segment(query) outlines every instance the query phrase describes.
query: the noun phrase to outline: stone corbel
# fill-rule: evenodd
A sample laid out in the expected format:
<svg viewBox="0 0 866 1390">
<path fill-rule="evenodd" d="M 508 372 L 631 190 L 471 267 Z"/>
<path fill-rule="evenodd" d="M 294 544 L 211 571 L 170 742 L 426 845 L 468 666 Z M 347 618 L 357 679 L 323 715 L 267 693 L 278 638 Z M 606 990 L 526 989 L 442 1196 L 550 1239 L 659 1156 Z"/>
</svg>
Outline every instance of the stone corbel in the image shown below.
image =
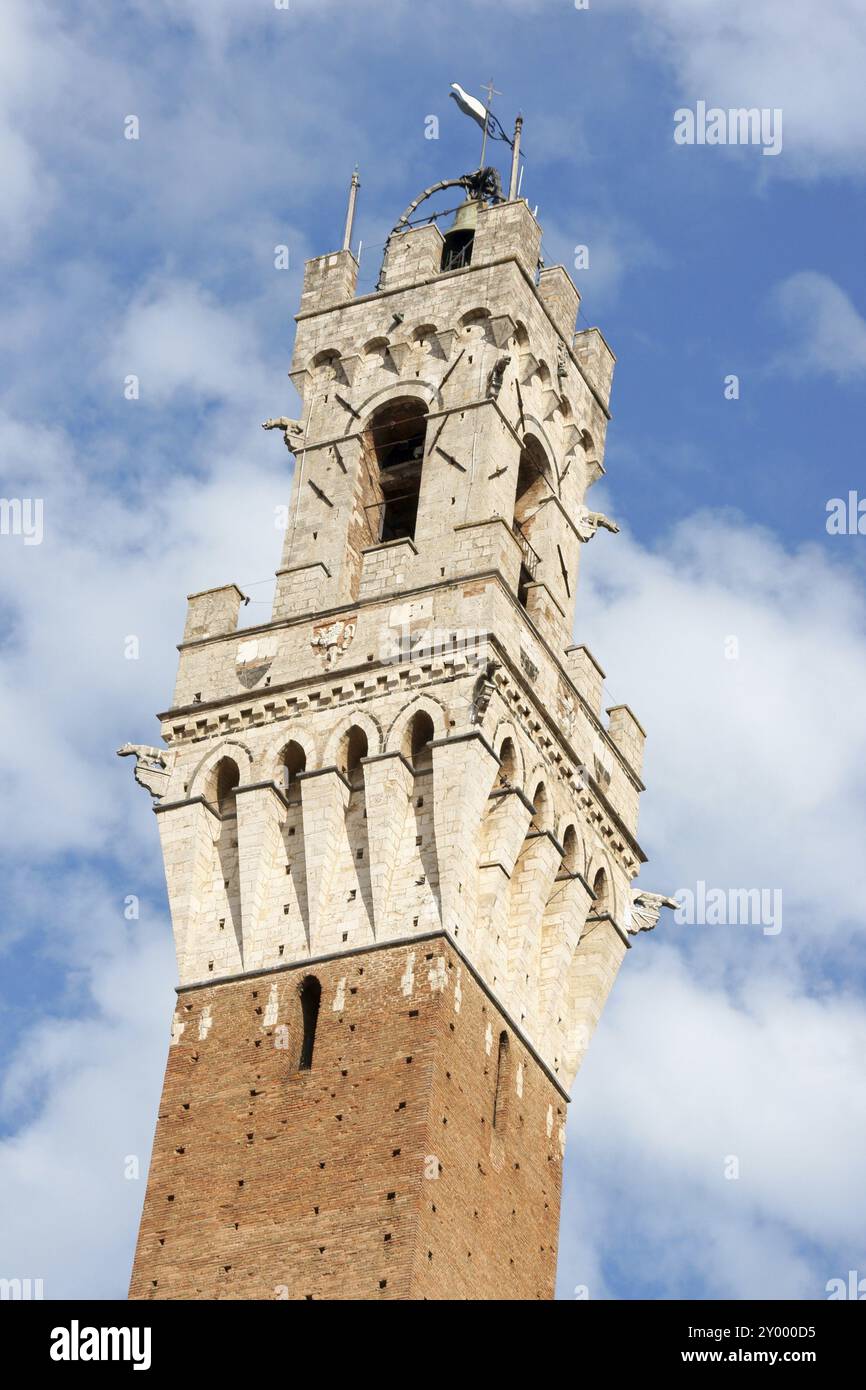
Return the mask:
<svg viewBox="0 0 866 1390">
<path fill-rule="evenodd" d="M 582 430 L 572 421 L 563 424 L 564 450 L 566 454 L 570 453 L 576 446 L 581 436 Z"/>
<path fill-rule="evenodd" d="M 411 345 L 404 341 L 402 342 L 389 344 L 388 353 L 399 375 L 403 374 L 403 366 L 411 350 Z"/>
<path fill-rule="evenodd" d="M 539 366 L 538 359 L 530 352 L 526 352 L 520 356 L 518 370 L 521 384 L 528 385 L 537 371 Z"/>
<path fill-rule="evenodd" d="M 311 373 L 305 368 L 292 371 L 288 373 L 289 378 L 297 391 L 302 400 L 305 398 L 306 392 L 311 380 Z"/>
<path fill-rule="evenodd" d="M 497 347 L 501 349 L 505 347 L 515 331 L 515 321 L 508 315 L 503 314 L 491 318 L 488 322 L 493 340 Z"/>
<path fill-rule="evenodd" d="M 436 333 L 433 337 L 442 356 L 446 361 L 450 358 L 457 333 L 455 329 L 447 329 Z"/>
<path fill-rule="evenodd" d="M 353 386 L 361 358 L 359 354 L 350 354 L 340 358 L 339 364 L 339 370 L 345 384 L 349 386 Z"/>
</svg>

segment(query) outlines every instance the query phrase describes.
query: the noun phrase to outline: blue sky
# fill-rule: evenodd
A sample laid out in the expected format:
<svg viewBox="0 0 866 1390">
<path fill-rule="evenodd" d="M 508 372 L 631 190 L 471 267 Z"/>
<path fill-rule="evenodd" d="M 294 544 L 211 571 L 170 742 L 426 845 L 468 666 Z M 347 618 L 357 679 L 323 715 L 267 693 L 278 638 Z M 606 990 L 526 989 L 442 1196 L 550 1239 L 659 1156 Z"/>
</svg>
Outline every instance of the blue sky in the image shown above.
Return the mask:
<svg viewBox="0 0 866 1390">
<path fill-rule="evenodd" d="M 581 12 L 568 0 L 291 2 L 286 12 L 265 0 L 141 0 L 119 7 L 8 2 L 0 19 L 0 258 L 6 281 L 0 316 L 0 445 L 4 496 L 44 499 L 43 543 L 1 535 L 0 790 L 4 804 L 0 1125 L 0 1275 L 44 1278 L 47 1296 L 110 1297 L 125 1293 L 167 1043 L 176 974 L 156 834 L 145 796 L 113 752 L 124 740 L 156 741 L 155 712 L 169 706 L 186 592 L 234 580 L 254 596 L 246 620 L 265 617 L 279 548 L 273 508 L 289 496 L 288 455 L 258 422 L 294 407 L 286 372 L 304 258 L 339 246 L 350 169 L 360 164 L 361 286 L 373 287 L 382 242 L 402 209 L 425 185 L 476 166 L 476 131 L 446 97 L 452 80 L 475 92 L 492 74 L 502 121 L 525 114 L 523 192 L 543 222 L 545 261 L 572 267 L 576 245 L 589 246 L 580 322 L 599 326 L 617 355 L 605 477 L 591 497 L 622 525 L 584 551 L 575 632 L 605 667 L 611 702 L 628 701 L 649 730 L 641 829 L 648 888 L 781 888 L 784 927 L 663 925 L 630 953 L 574 1090 L 566 1164 L 559 1295 L 823 1298 L 827 1280 L 866 1269 L 863 910 L 866 787 L 864 537 L 826 534 L 827 500 L 866 488 L 863 460 L 866 305 L 862 252 L 866 179 L 866 16 L 856 0 L 729 0 L 594 0 Z M 783 109 L 783 151 L 674 144 L 674 110 L 697 103 Z M 724 378 L 739 375 L 740 399 L 725 400 Z M 123 398 L 128 374 L 140 377 L 140 399 Z M 140 120 L 138 141 L 122 138 L 128 114 Z M 290 247 L 289 270 L 273 267 L 278 244 Z M 127 636 L 139 637 L 140 658 L 124 659 Z M 424 139 L 427 116 L 439 117 L 439 139 Z M 139 918 L 123 917 L 127 895 L 140 899 Z"/>
</svg>

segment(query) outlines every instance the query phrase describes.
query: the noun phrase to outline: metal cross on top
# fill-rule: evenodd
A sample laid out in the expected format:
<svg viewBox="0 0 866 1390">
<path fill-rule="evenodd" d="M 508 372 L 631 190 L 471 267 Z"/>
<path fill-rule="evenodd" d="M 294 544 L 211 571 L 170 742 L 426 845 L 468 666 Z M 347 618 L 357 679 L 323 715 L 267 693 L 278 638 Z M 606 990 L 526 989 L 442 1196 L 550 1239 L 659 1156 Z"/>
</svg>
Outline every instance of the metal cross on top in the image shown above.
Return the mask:
<svg viewBox="0 0 866 1390">
<path fill-rule="evenodd" d="M 485 107 L 485 117 L 483 129 L 480 166 L 483 170 L 485 163 L 486 146 L 488 131 L 488 117 L 492 103 L 493 96 L 502 94 L 494 85 L 492 78 L 486 84 L 482 84 L 481 89 L 485 91 L 487 95 L 487 99 Z"/>
</svg>

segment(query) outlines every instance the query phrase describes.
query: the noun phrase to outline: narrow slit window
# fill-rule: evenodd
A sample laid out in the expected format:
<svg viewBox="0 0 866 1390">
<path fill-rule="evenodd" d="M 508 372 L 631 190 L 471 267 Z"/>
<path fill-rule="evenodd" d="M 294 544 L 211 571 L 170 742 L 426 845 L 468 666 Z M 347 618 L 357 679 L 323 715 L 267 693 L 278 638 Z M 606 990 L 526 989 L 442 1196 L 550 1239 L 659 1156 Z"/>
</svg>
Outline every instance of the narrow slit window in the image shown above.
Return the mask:
<svg viewBox="0 0 866 1390">
<path fill-rule="evenodd" d="M 500 1033 L 498 1047 L 496 1081 L 493 1114 L 493 1129 L 500 1131 L 504 1129 L 507 1113 L 508 1087 L 508 1081 L 510 1070 L 510 1057 L 509 1040 L 507 1034 L 504 1030 Z"/>
<path fill-rule="evenodd" d="M 303 1037 L 298 1066 L 298 1070 L 309 1070 L 312 1066 L 315 1038 L 321 998 L 321 985 L 316 977 L 307 976 L 302 983 L 300 992 L 303 1032 Z"/>
</svg>

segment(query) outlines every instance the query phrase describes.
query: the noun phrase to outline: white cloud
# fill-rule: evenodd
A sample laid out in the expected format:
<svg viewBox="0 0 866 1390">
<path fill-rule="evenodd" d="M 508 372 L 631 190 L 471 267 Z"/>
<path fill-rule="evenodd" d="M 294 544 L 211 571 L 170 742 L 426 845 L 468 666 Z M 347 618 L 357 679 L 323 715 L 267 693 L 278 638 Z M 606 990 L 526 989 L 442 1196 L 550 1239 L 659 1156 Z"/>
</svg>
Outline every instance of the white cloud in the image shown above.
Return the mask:
<svg viewBox="0 0 866 1390">
<path fill-rule="evenodd" d="M 838 0 L 817 9 L 812 0 L 788 0 L 783 4 L 728 0 L 722 6 L 715 0 L 640 0 L 640 8 L 658 52 L 674 69 L 682 102 L 692 106 L 699 98 L 722 107 L 782 108 L 785 149 L 775 160 L 760 159 L 760 165 L 810 178 L 830 174 L 862 175 L 866 170 L 866 89 L 861 78 L 866 64 L 866 11 L 859 0 Z"/>
<path fill-rule="evenodd" d="M 866 370 L 866 322 L 843 289 L 827 275 L 812 271 L 801 271 L 790 276 L 775 288 L 771 301 L 788 334 L 788 342 L 775 361 L 775 367 L 794 376 L 828 374 L 843 382 L 861 376 Z"/>
<path fill-rule="evenodd" d="M 247 399 L 259 393 L 266 370 L 258 355 L 258 346 L 253 331 L 245 324 L 242 311 L 231 312 L 200 287 L 186 282 L 151 282 L 131 303 L 109 352 L 105 366 L 119 384 L 131 373 L 140 379 L 141 399 L 164 405 L 179 391 L 190 397 Z"/>
<path fill-rule="evenodd" d="M 597 1298 L 624 1286 L 650 1297 L 821 1298 L 827 1280 L 858 1264 L 866 1218 L 860 1175 L 866 1158 L 866 1088 L 862 1075 L 866 1025 L 854 931 L 866 892 L 861 830 L 866 750 L 857 694 L 866 679 L 866 607 L 862 590 L 844 564 L 833 564 L 815 545 L 787 551 L 772 535 L 735 517 L 698 514 L 677 526 L 649 552 L 624 531 L 607 545 L 590 547 L 583 565 L 579 639 L 602 655 L 613 699 L 630 701 L 648 730 L 642 839 L 651 856 L 640 881 L 667 891 L 703 880 L 722 888 L 773 885 L 783 890 L 783 932 L 769 939 L 750 926 L 677 926 L 670 915 L 629 953 L 574 1091 L 560 1270 L 561 1297 L 583 1282 Z M 726 1180 L 723 1162 L 731 1154 L 740 1160 L 740 1179 Z M 726 638 L 738 638 L 739 658 L 725 659 Z"/>
<path fill-rule="evenodd" d="M 30 122 L 24 118 L 31 109 L 34 89 L 39 82 L 52 83 L 59 78 L 63 41 L 48 37 L 48 20 L 37 4 L 30 6 L 9 3 L 0 10 L 0 177 L 4 195 L 0 203 L 0 255 L 14 254 L 29 246 L 31 236 L 52 211 L 57 192 L 55 180 L 41 159 L 37 148 L 38 134 L 30 130 Z"/>
<path fill-rule="evenodd" d="M 717 1297 L 821 1297 L 827 1280 L 839 1272 L 831 1259 L 859 1259 L 858 1242 L 866 1226 L 866 1202 L 860 1177 L 866 1157 L 866 1091 L 861 1062 L 866 1046 L 866 1016 L 861 1001 L 843 996 L 818 999 L 761 971 L 734 992 L 696 978 L 700 953 L 688 963 L 658 935 L 639 941 L 640 961 L 627 957 L 597 1037 L 574 1087 L 569 1158 L 583 1177 L 564 1221 L 563 1280 L 593 1282 L 592 1297 L 607 1293 L 602 1268 L 621 1243 L 621 1223 L 631 1226 L 625 1244 L 645 1252 L 638 1275 L 650 1296 L 681 1296 L 690 1283 Z M 592 1245 L 581 1245 L 581 1227 L 587 1207 L 594 1208 Z M 733 1157 L 739 1163 L 739 1178 L 725 1177 Z"/>
<path fill-rule="evenodd" d="M 17 809 L 6 830 L 5 849 L 41 862 L 69 850 L 96 852 L 108 845 L 125 799 L 116 800 L 120 784 L 135 793 L 112 753 L 125 740 L 155 741 L 154 713 L 169 703 L 176 657 L 173 645 L 183 631 L 185 594 L 218 583 L 267 581 L 249 590 L 254 601 L 243 613 L 247 623 L 268 617 L 267 598 L 282 539 L 274 524 L 274 509 L 289 498 L 291 479 L 285 453 L 273 436 L 263 436 L 257 419 L 221 395 L 221 416 L 194 439 L 178 475 L 137 486 L 124 496 L 115 492 L 114 473 L 99 474 L 105 459 L 80 458 L 73 440 L 60 430 L 35 430 L 0 416 L 0 442 L 9 460 L 7 479 L 17 478 L 44 501 L 44 539 L 40 546 L 24 546 L 19 537 L 3 536 L 5 602 L 11 614 L 0 682 L 0 718 L 17 733 L 0 748 L 0 778 Z M 149 435 L 145 428 L 128 440 L 130 467 L 144 466 Z M 137 838 L 153 833 L 147 818 L 137 815 L 127 831 Z M 125 659 L 125 638 L 139 637 L 140 659 Z M 129 402 L 130 420 L 140 419 L 141 402 Z M 218 355 L 214 381 L 226 366 L 226 357 Z M 252 365 L 238 363 L 241 385 Z"/>
<path fill-rule="evenodd" d="M 125 923 L 120 899 L 112 899 L 107 884 L 93 877 L 68 881 L 80 894 L 76 904 L 65 903 L 63 936 L 46 928 L 57 919 L 56 895 L 45 885 L 30 888 L 46 924 L 45 949 L 63 962 L 69 982 L 77 981 L 76 1012 L 84 1008 L 84 1017 L 70 1017 L 60 999 L 38 1008 L 6 1061 L 1 1113 L 8 1135 L 0 1141 L 4 1277 L 43 1279 L 45 1298 L 124 1298 L 146 1178 L 173 1003 L 173 955 L 167 931 L 145 898 L 141 923 Z M 129 1158 L 138 1159 L 139 1178 L 128 1178 Z"/>
<path fill-rule="evenodd" d="M 652 853 L 664 851 L 665 890 L 689 886 L 699 879 L 720 887 L 782 887 L 787 932 L 807 921 L 815 945 L 859 918 L 866 893 L 860 814 L 866 792 L 866 733 L 858 712 L 858 692 L 866 683 L 866 600 L 842 553 L 835 565 L 817 545 L 789 551 L 772 536 L 738 517 L 697 514 L 679 524 L 652 553 L 627 535 L 593 542 L 582 568 L 579 640 L 587 641 L 603 661 L 614 701 L 631 703 L 648 731 L 642 832 Z M 739 656 L 727 659 L 727 638 L 737 639 Z M 815 517 L 816 533 L 823 533 L 824 514 Z M 654 887 L 660 869 L 650 866 Z"/>
</svg>

